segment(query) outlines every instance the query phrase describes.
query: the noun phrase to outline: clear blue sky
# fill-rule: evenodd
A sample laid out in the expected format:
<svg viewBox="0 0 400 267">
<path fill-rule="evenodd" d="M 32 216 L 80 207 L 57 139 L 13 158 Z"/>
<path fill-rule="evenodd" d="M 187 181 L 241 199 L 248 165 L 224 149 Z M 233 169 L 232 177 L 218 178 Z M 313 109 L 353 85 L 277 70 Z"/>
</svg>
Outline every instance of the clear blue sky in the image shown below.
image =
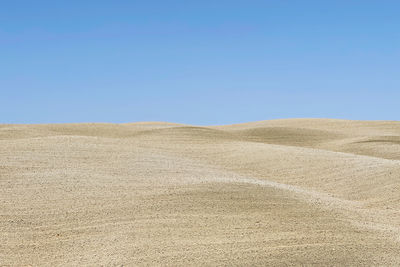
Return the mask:
<svg viewBox="0 0 400 267">
<path fill-rule="evenodd" d="M 223 124 L 279 118 L 310 117 L 400 120 L 400 1 L 381 0 L 289 1 L 214 0 L 190 1 L 136 1 L 132 0 L 94 1 L 33 1 L 7 0 L 0 3 L 0 123 L 108 122 L 165 121 L 198 124 Z"/>
</svg>

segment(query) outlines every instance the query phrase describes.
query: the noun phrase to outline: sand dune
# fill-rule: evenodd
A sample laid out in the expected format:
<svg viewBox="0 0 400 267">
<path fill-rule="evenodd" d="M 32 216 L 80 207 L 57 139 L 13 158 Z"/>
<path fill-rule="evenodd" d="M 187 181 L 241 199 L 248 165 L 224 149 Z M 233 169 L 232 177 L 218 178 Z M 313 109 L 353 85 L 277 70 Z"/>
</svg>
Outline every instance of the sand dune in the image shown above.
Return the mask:
<svg viewBox="0 0 400 267">
<path fill-rule="evenodd" d="M 205 127 L 159 122 L 116 124 L 99 124 L 0 125 L 0 265 L 65 266 L 88 265 L 182 265 L 376 265 L 400 265 L 400 123 L 392 121 L 355 121 L 320 119 L 289 119 Z"/>
</svg>

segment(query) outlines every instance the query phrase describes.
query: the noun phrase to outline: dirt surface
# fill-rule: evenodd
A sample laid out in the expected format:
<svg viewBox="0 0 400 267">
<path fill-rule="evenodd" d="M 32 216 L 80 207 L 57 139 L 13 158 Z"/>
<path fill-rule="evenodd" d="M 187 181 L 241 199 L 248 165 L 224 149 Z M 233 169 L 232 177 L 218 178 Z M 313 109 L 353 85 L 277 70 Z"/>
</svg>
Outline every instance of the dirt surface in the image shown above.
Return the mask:
<svg viewBox="0 0 400 267">
<path fill-rule="evenodd" d="M 119 124 L 0 125 L 0 266 L 119 266 L 156 265 L 184 266 L 191 265 L 271 265 L 362 266 L 369 265 L 400 266 L 400 122 L 382 121 L 354 121 L 319 119 L 292 119 L 267 121 L 233 125 L 205 127 L 158 122 Z"/>
</svg>

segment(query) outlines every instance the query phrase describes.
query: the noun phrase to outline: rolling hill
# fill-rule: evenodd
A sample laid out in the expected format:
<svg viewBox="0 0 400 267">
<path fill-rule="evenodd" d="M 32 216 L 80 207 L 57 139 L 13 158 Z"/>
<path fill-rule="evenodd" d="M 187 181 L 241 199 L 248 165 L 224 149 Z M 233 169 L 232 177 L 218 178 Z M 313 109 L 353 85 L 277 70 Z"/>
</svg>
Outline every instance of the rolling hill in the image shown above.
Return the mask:
<svg viewBox="0 0 400 267">
<path fill-rule="evenodd" d="M 156 122 L 117 124 L 95 123 L 80 124 L 0 125 L 0 265 L 64 266 L 89 265 L 183 265 L 400 265 L 400 121 L 355 121 L 324 119 L 287 119 L 218 126 L 201 126 Z"/>
</svg>

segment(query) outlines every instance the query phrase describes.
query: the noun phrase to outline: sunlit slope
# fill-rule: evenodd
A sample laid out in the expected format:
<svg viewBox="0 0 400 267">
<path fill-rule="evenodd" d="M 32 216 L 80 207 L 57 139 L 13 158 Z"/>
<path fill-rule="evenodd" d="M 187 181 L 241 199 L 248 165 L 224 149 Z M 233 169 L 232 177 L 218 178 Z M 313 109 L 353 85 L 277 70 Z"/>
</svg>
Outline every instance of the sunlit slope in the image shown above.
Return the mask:
<svg viewBox="0 0 400 267">
<path fill-rule="evenodd" d="M 333 120 L 280 120 L 229 126 L 203 127 L 165 123 L 14 125 L 0 125 L 0 265 L 64 266 L 69 265 L 339 265 L 400 265 L 400 161 L 395 159 L 399 152 L 396 142 L 400 125 L 396 122 L 360 122 Z M 394 141 L 391 149 L 384 149 L 378 138 Z M 364 140 L 371 150 L 362 150 L 355 140 Z"/>
<path fill-rule="evenodd" d="M 290 140 L 298 145 L 289 145 L 287 136 L 281 137 L 286 141 L 285 145 L 272 144 L 261 142 L 255 142 L 250 138 L 240 135 L 235 132 L 218 129 L 212 129 L 204 127 L 179 127 L 151 131 L 136 137 L 134 141 L 144 145 L 149 144 L 169 154 L 193 159 L 199 162 L 204 162 L 242 175 L 255 177 L 272 181 L 299 186 L 332 194 L 336 196 L 350 200 L 358 200 L 367 202 L 371 205 L 400 205 L 400 200 L 398 196 L 400 185 L 400 161 L 356 154 L 332 151 L 325 149 L 309 147 L 309 141 L 305 141 L 305 147 L 299 147 L 301 137 L 297 137 L 292 129 Z M 273 130 L 276 143 L 282 142 Z M 301 128 L 299 134 L 304 133 Z"/>
<path fill-rule="evenodd" d="M 275 144 L 320 148 L 335 151 L 339 151 L 363 155 L 367 155 L 389 159 L 400 159 L 400 122 L 388 121 L 353 121 L 326 119 L 288 119 L 284 120 L 277 120 L 256 122 L 233 125 L 214 127 L 217 129 L 222 129 L 253 141 Z"/>
</svg>

